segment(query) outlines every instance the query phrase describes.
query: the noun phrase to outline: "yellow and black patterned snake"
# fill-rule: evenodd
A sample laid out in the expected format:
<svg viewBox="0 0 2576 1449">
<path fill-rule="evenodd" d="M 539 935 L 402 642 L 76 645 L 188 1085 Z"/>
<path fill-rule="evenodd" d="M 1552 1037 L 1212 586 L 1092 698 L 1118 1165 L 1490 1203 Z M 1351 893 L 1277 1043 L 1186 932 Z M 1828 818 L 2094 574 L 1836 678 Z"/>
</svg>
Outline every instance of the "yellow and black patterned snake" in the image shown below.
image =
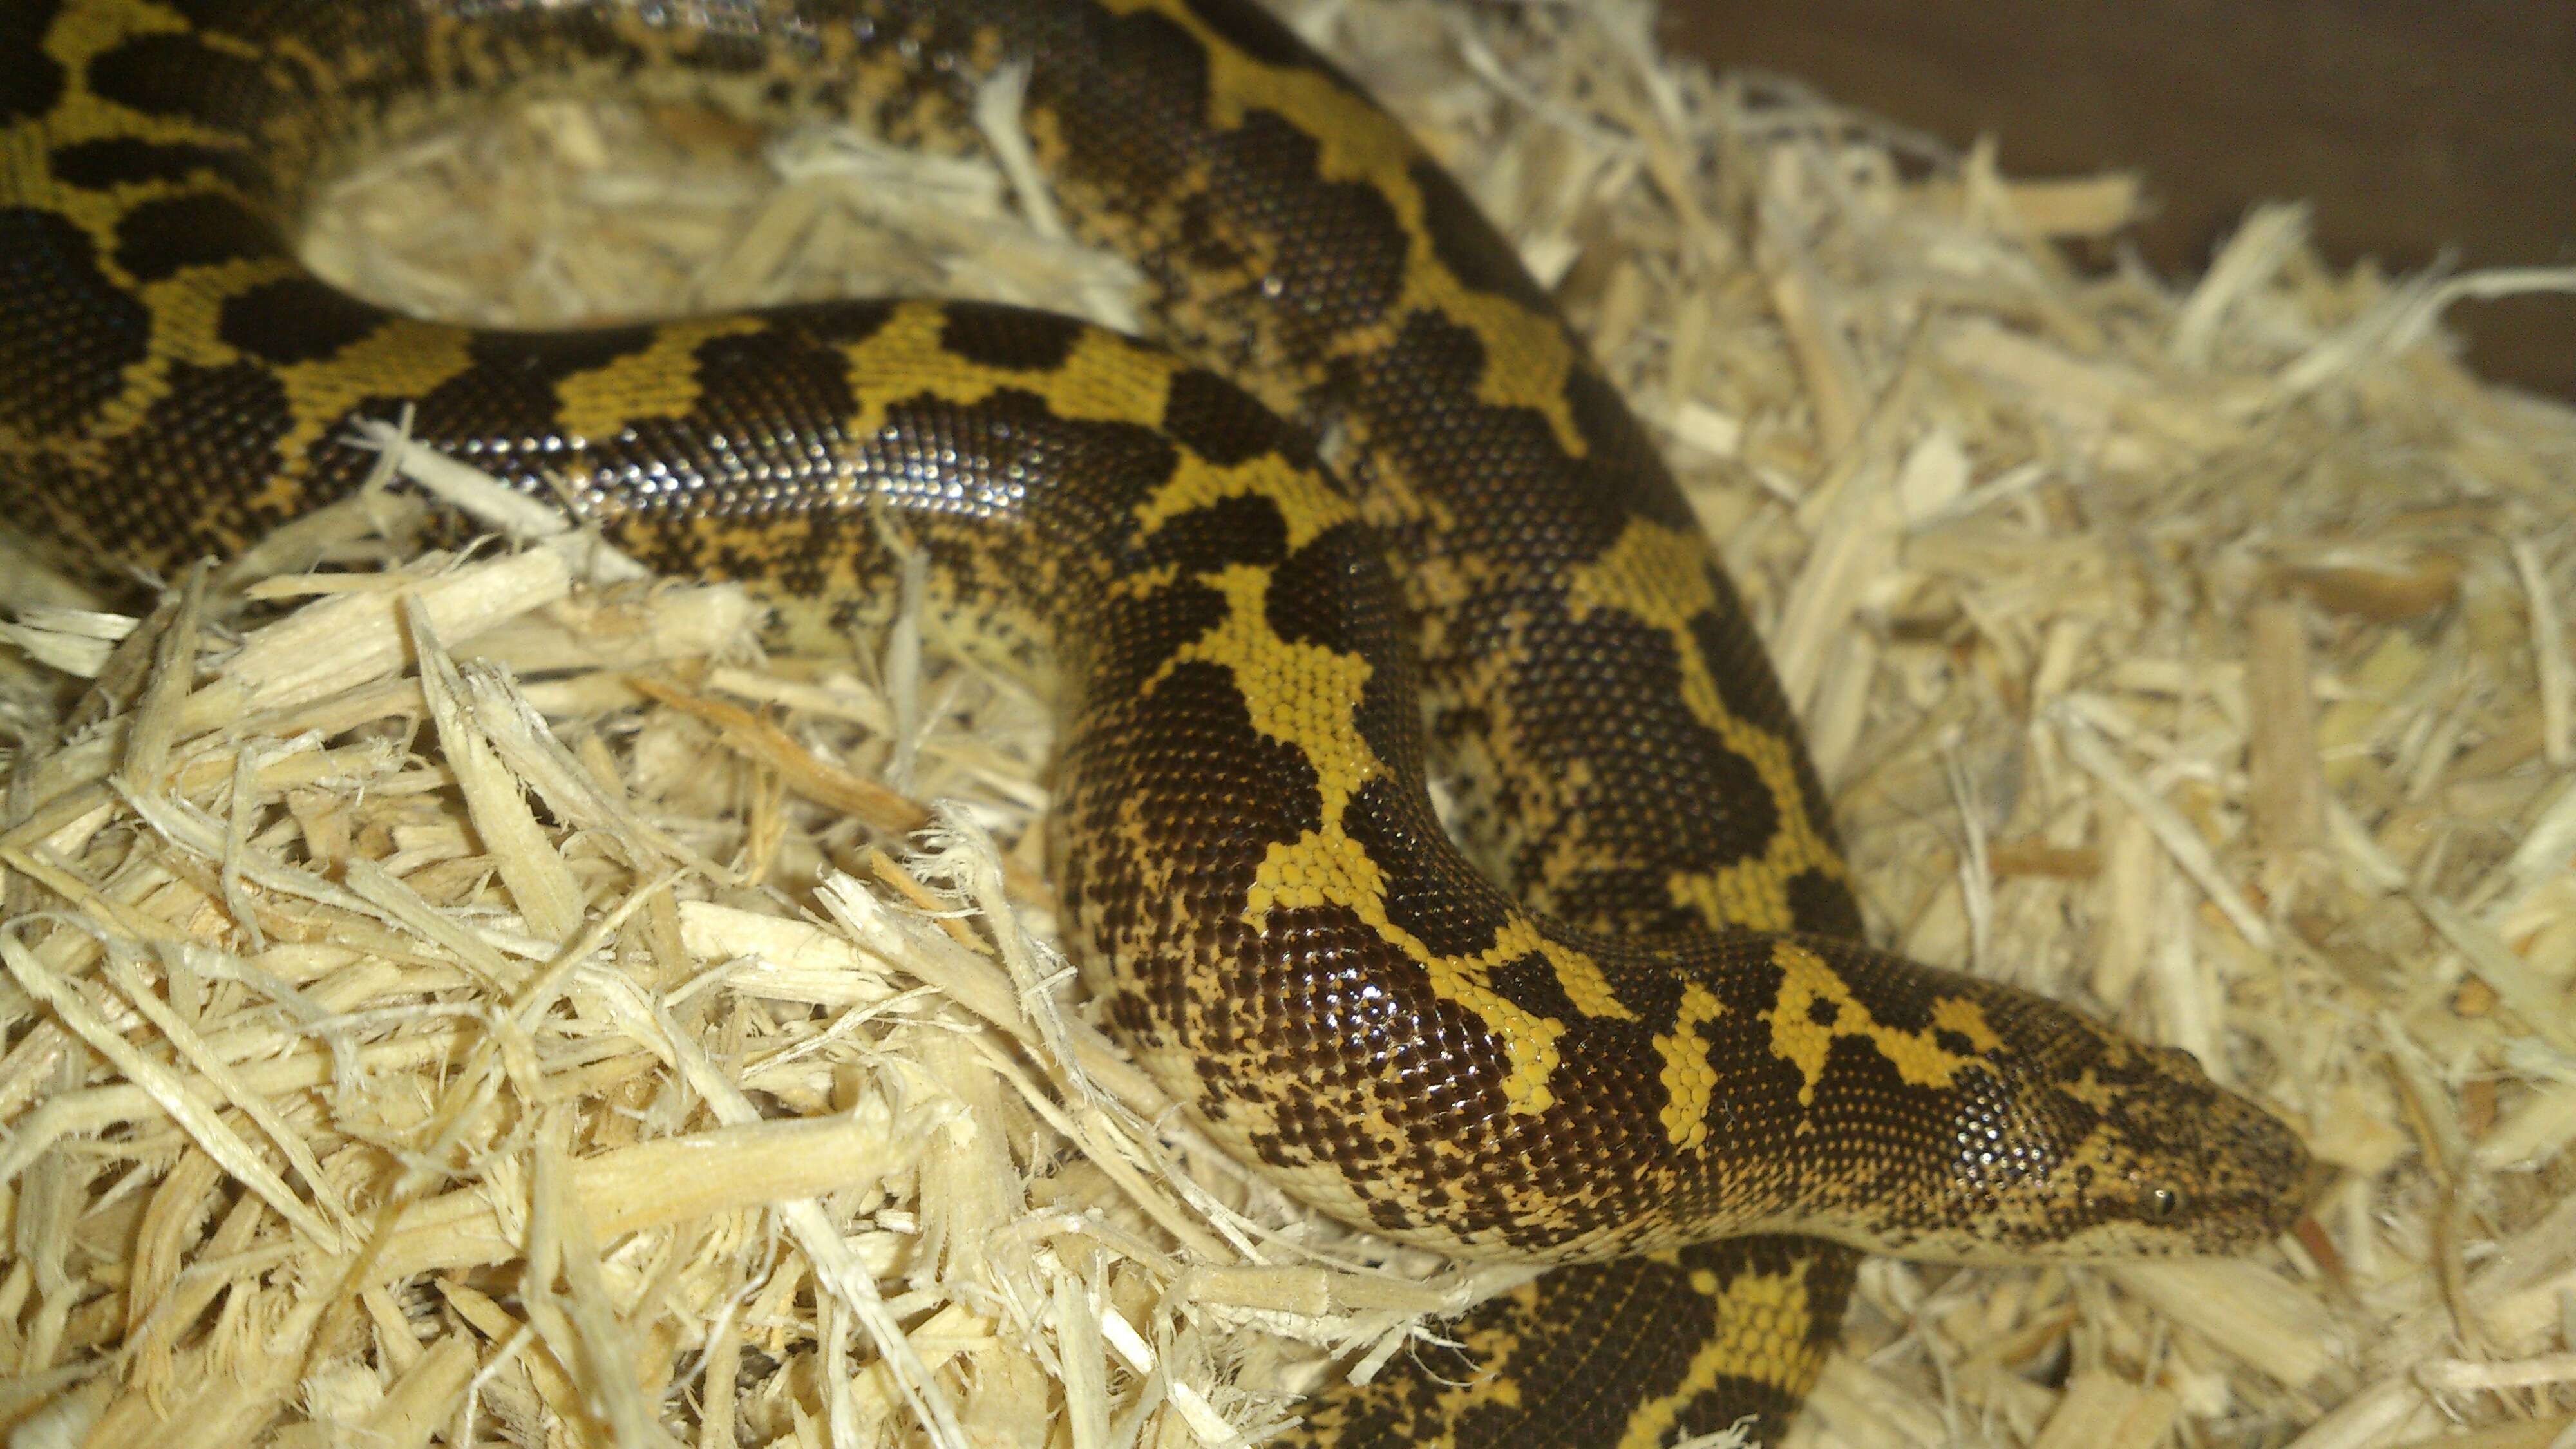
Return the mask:
<svg viewBox="0 0 2576 1449">
<path fill-rule="evenodd" d="M 1391 1237 L 1461 1255 L 1566 1265 L 1458 1325 L 1460 1344 L 1319 1400 L 1304 1433 L 1325 1444 L 1648 1445 L 1751 1417 L 1767 1437 L 1795 1411 L 1835 1334 L 1859 1251 L 1985 1262 L 2244 1250 L 2293 1220 L 2307 1158 L 2290 1130 L 2175 1051 L 2141 1046 L 2041 998 L 1868 950 L 1818 783 L 1748 620 L 1645 434 L 1507 245 L 1388 115 L 1244 0 L 11 0 L 0 6 L 0 477 L 8 508 L 93 558 L 156 564 L 238 548 L 360 479 L 351 424 L 412 408 L 415 436 L 527 487 L 568 489 L 612 536 L 662 570 L 746 580 L 791 612 L 847 629 L 884 616 L 895 533 L 938 564 L 937 611 L 969 643 L 1050 678 L 1062 719 L 1051 830 L 1066 920 L 1102 1018 L 1228 1149 L 1324 1211 Z M 415 321 L 331 289 L 295 262 L 286 241 L 317 177 L 450 100 L 543 85 L 681 96 L 761 121 L 829 112 L 931 151 L 973 146 L 973 88 L 1009 63 L 1029 64 L 1025 121 L 1059 205 L 1084 237 L 1138 262 L 1154 295 L 1154 346 L 1039 313 L 956 303 L 850 301 L 654 325 L 530 335 Z M 1457 798 L 1445 824 L 1425 790 L 1435 766 Z"/>
</svg>

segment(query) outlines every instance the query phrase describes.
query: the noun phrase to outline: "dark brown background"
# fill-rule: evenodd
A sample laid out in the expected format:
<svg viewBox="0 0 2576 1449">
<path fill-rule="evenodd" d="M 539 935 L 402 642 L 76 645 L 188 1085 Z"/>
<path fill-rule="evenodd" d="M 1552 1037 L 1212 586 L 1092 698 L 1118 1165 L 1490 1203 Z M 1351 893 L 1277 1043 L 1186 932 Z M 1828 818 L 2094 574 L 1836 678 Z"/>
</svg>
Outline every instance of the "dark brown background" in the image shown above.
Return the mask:
<svg viewBox="0 0 2576 1449">
<path fill-rule="evenodd" d="M 2339 261 L 2373 255 L 2392 270 L 2421 268 L 2448 250 L 2461 267 L 2576 264 L 2576 0 L 1665 0 L 1669 39 L 1719 65 L 1748 65 L 1807 78 L 1834 96 L 1963 143 L 1993 134 L 2008 172 L 2032 176 L 2120 167 L 2144 172 L 2157 212 L 2137 240 L 2169 275 L 2196 272 L 2253 201 L 2308 199 L 2319 244 Z M 2485 375 L 2576 398 L 2576 297 L 2550 296 L 2457 305 L 2447 317 L 2470 337 L 2469 358 Z"/>
</svg>

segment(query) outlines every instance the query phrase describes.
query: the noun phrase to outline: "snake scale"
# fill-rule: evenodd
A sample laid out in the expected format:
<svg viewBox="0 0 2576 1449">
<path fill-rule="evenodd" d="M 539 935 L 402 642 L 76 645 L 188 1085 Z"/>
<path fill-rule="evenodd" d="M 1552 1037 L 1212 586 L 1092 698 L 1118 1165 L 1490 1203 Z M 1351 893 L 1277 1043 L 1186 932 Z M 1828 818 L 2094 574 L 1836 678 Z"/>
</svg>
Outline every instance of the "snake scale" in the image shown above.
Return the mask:
<svg viewBox="0 0 2576 1449">
<path fill-rule="evenodd" d="M 2038 997 L 1869 950 L 1817 780 L 1747 617 L 1641 428 L 1503 241 L 1400 127 L 1274 20 L 1238 0 L 10 0 L 0 11 L 0 472 L 10 508 L 87 557 L 154 565 L 234 550 L 359 480 L 350 423 L 412 406 L 416 435 L 523 486 L 566 488 L 613 537 L 659 569 L 752 582 L 789 616 L 843 631 L 884 618 L 894 533 L 935 562 L 934 610 L 972 647 L 1051 679 L 1062 722 L 1050 829 L 1067 925 L 1103 1019 L 1228 1149 L 1322 1210 L 1390 1237 L 1460 1255 L 1565 1265 L 1469 1316 L 1446 1348 L 1319 1398 L 1303 1433 L 1324 1444 L 1647 1445 L 1750 1418 L 1767 1438 L 1793 1415 L 1835 1334 L 1859 1252 L 1986 1262 L 2247 1249 L 2294 1219 L 2306 1155 L 2289 1129 L 2173 1051 L 2142 1046 Z M 1154 345 L 1034 312 L 933 301 L 852 301 L 575 333 L 477 331 L 398 316 L 316 281 L 285 244 L 316 179 L 454 98 L 557 85 L 686 97 L 761 122 L 828 111 L 933 152 L 972 147 L 975 84 L 1006 62 L 1029 62 L 1026 124 L 1057 202 L 1084 238 L 1134 259 L 1154 295 Z M 1425 790 L 1435 765 L 1457 799 L 1445 824 Z"/>
</svg>

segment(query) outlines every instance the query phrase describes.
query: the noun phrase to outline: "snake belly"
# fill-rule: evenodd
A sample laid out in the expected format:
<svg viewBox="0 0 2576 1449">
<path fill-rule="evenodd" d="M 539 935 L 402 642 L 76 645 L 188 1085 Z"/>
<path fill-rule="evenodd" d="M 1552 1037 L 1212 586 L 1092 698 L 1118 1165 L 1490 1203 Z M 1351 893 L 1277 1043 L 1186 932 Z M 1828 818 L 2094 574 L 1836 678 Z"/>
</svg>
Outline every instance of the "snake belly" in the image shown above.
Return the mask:
<svg viewBox="0 0 2576 1449">
<path fill-rule="evenodd" d="M 1766 1439 L 1786 1424 L 1831 1344 L 1860 1250 L 1973 1261 L 2236 1250 L 2266 1241 L 2295 1215 L 2305 1153 L 2288 1129 L 2175 1053 L 2141 1046 L 2037 997 L 1871 952 L 1795 724 L 1741 607 L 1644 433 L 1503 241 L 1400 127 L 1274 21 L 1241 0 L 709 0 L 561 5 L 472 0 L 37 0 L 0 13 L 0 487 L 62 542 L 93 558 L 159 564 L 245 544 L 355 484 L 369 461 L 341 443 L 352 422 L 412 408 L 415 435 L 530 489 L 567 487 L 612 536 L 660 569 L 747 581 L 793 615 L 845 630 L 885 616 L 892 533 L 934 559 L 936 612 L 976 648 L 1046 664 L 1063 716 L 1051 834 L 1069 931 L 1105 1020 L 1226 1147 L 1305 1200 L 1373 1231 L 1462 1255 L 1566 1264 L 1461 1324 L 1461 1345 L 1321 1398 L 1305 1434 L 1330 1444 L 1649 1445 L 1750 1417 Z M 1058 202 L 1086 238 L 1136 259 L 1154 291 L 1158 346 L 1028 311 L 935 302 L 848 302 L 624 328 L 526 335 L 415 321 L 336 292 L 299 267 L 281 240 L 316 176 L 451 99 L 542 83 L 681 95 L 765 121 L 829 110 L 931 150 L 972 146 L 972 86 L 1006 61 L 1030 64 L 1026 123 Z M 1459 800 L 1445 828 L 1425 793 L 1431 759 Z M 1315 461 L 1318 436 L 1348 445 L 1339 477 Z"/>
</svg>

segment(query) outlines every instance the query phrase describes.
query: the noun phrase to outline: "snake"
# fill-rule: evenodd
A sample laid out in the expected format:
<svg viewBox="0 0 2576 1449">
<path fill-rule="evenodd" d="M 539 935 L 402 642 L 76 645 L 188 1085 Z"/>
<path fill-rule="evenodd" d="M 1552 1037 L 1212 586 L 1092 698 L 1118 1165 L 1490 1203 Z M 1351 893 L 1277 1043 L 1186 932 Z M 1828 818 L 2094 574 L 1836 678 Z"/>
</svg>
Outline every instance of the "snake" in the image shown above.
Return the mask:
<svg viewBox="0 0 2576 1449">
<path fill-rule="evenodd" d="M 0 475 L 9 510 L 72 556 L 150 569 L 231 553 L 358 485 L 373 461 L 346 442 L 353 425 L 407 411 L 412 436 L 522 488 L 558 497 L 655 570 L 749 584 L 793 627 L 844 637 L 885 624 L 900 571 L 928 560 L 927 615 L 960 649 L 1036 680 L 1059 719 L 1046 828 L 1064 922 L 1096 1014 L 1217 1143 L 1295 1198 L 1370 1233 L 1458 1257 L 1546 1268 L 1370 1381 L 1321 1389 L 1296 1443 L 1643 1447 L 1739 1424 L 1774 1442 L 1813 1386 L 1867 1252 L 1967 1264 L 2246 1252 L 2297 1221 L 2309 1158 L 2294 1129 L 2177 1050 L 2145 1045 L 2038 995 L 1873 949 L 1819 779 L 1748 612 L 1642 424 L 1509 244 L 1401 124 L 1275 18 L 1238 0 L 17 0 L 0 10 Z M 826 114 L 932 155 L 977 151 L 976 92 L 1007 67 L 1025 67 L 1024 127 L 1052 201 L 1079 239 L 1132 260 L 1149 297 L 1147 339 L 1032 310 L 932 298 L 832 300 L 726 315 L 536 333 L 405 317 L 318 280 L 291 246 L 321 180 L 450 107 L 546 89 L 678 98 L 765 126 Z"/>
</svg>

